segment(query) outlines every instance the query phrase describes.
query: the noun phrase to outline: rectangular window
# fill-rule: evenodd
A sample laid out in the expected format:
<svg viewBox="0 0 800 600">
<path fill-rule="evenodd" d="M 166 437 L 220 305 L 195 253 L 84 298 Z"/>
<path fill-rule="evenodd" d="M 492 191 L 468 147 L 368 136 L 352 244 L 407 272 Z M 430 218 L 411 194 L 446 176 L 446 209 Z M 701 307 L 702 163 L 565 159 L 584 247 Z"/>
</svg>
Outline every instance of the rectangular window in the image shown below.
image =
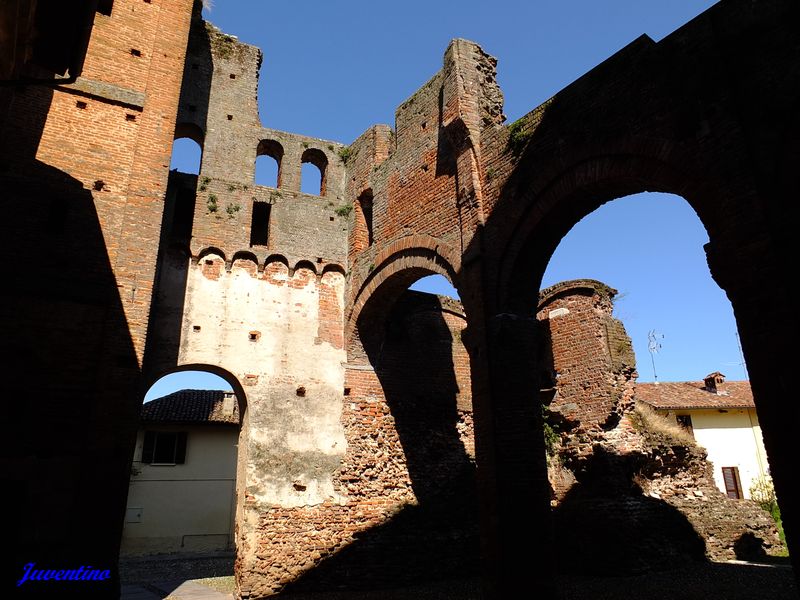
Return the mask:
<svg viewBox="0 0 800 600">
<path fill-rule="evenodd" d="M 256 201 L 253 204 L 251 226 L 251 231 L 250 246 L 257 246 L 255 245 L 265 246 L 268 244 L 269 222 L 271 206 L 269 203 Z"/>
<path fill-rule="evenodd" d="M 726 492 L 728 497 L 734 499 L 739 499 L 743 498 L 738 471 L 738 467 L 722 467 L 723 476 Z"/>
<path fill-rule="evenodd" d="M 184 432 L 173 432 L 145 431 L 142 455 L 142 462 L 148 464 L 159 464 L 166 465 L 185 464 L 187 434 Z"/>
</svg>

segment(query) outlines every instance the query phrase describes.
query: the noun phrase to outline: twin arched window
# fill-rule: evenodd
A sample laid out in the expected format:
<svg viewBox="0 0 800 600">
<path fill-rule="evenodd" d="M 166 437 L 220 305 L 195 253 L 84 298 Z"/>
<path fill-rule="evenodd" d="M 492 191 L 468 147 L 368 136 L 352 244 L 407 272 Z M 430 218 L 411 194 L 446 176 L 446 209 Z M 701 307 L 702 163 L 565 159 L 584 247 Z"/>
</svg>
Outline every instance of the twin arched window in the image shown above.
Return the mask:
<svg viewBox="0 0 800 600">
<path fill-rule="evenodd" d="M 280 188 L 282 184 L 282 166 L 284 151 L 280 143 L 274 140 L 262 140 L 257 147 L 255 184 L 264 186 Z M 328 161 L 324 152 L 315 148 L 306 148 L 301 157 L 301 177 L 300 188 L 303 193 L 314 195 L 324 196 L 326 191 L 326 176 Z"/>
</svg>

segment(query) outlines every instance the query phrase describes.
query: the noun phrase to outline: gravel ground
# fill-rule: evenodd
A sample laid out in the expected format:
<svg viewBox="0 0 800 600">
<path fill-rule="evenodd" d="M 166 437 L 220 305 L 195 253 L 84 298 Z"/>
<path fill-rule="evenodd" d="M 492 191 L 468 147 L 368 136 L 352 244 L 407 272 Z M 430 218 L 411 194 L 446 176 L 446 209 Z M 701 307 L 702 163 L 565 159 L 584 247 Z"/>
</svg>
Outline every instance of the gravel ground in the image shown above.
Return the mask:
<svg viewBox="0 0 800 600">
<path fill-rule="evenodd" d="M 792 569 L 786 565 L 770 566 L 723 563 L 706 563 L 677 570 L 622 577 L 560 577 L 561 600 L 705 600 L 711 597 L 732 600 L 800 600 Z M 120 565 L 123 583 L 142 583 L 181 578 L 194 581 L 203 578 L 226 578 L 213 581 L 220 586 L 230 585 L 234 558 L 229 555 L 213 555 L 196 558 L 165 556 L 143 560 L 127 560 Z M 434 583 L 401 589 L 364 592 L 327 592 L 282 594 L 275 597 L 284 600 L 442 600 L 477 600 L 481 597 L 479 579 L 469 579 Z M 520 591 L 520 597 L 535 596 L 536 584 L 532 581 L 529 589 Z"/>
<path fill-rule="evenodd" d="M 120 559 L 120 576 L 122 584 L 143 584 L 171 580 L 194 580 L 203 578 L 222 577 L 233 575 L 234 554 L 230 553 L 220 553 L 203 555 L 159 555 L 151 557 L 136 559 Z"/>
</svg>

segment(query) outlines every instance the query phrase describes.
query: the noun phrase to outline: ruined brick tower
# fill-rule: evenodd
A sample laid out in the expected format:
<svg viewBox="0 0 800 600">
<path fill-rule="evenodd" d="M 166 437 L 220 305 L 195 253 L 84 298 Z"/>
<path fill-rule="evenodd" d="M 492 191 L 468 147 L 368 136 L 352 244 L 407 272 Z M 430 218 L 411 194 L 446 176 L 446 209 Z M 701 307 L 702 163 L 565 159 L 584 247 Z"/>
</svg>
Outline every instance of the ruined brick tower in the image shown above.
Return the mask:
<svg viewBox="0 0 800 600">
<path fill-rule="evenodd" d="M 104 0 L 84 12 L 18 0 L 0 11 L 0 44 L 16 51 L 0 67 L 11 83 L 0 88 L 0 171 L 10 286 L 3 303 L 4 365 L 25 383 L 7 411 L 12 431 L 4 439 L 2 457 L 15 556 L 12 574 L 28 561 L 115 565 L 137 417 L 143 391 L 157 376 L 176 368 L 201 367 L 226 376 L 242 402 L 237 508 L 237 580 L 242 597 L 261 597 L 285 585 L 332 581 L 342 565 L 360 565 L 365 555 L 381 560 L 363 571 L 379 581 L 405 569 L 376 550 L 384 539 L 405 540 L 404 556 L 418 556 L 408 574 L 424 574 L 436 549 L 460 547 L 463 553 L 437 553 L 443 571 L 479 563 L 488 596 L 503 598 L 534 580 L 552 587 L 552 564 L 532 564 L 514 548 L 535 543 L 546 556 L 552 519 L 540 408 L 533 399 L 547 370 L 537 321 L 538 283 L 557 242 L 578 220 L 608 200 L 649 189 L 679 193 L 694 207 L 709 233 L 708 265 L 734 306 L 790 544 L 797 538 L 798 495 L 793 490 L 795 404 L 791 404 L 790 359 L 798 322 L 788 281 L 800 144 L 800 34 L 796 2 L 726 0 L 657 43 L 644 35 L 512 125 L 505 125 L 494 60 L 472 42 L 456 39 L 446 48 L 442 69 L 396 111 L 395 128 L 375 125 L 349 145 L 263 128 L 255 108 L 260 52 L 204 23 L 190 0 Z M 199 177 L 167 173 L 172 138 L 189 136 L 204 147 Z M 437 272 L 457 286 L 463 306 L 404 293 L 410 282 Z M 281 164 L 277 188 L 254 185 L 254 158 L 268 153 Z M 320 195 L 301 194 L 298 175 L 304 161 L 321 169 Z M 431 530 L 427 555 L 407 531 Z M 93 589 L 100 597 L 113 597 L 117 581 Z M 458 507 L 449 523 L 438 518 L 442 506 Z"/>
</svg>

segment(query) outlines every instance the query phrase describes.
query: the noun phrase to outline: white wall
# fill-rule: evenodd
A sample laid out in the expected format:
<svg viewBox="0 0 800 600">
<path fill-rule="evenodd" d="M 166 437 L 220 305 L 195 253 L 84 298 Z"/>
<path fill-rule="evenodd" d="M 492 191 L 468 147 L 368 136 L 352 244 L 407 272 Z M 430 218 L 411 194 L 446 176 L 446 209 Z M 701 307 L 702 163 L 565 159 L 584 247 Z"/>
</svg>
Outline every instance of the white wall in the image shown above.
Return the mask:
<svg viewBox="0 0 800 600">
<path fill-rule="evenodd" d="M 179 357 L 179 364 L 202 364 L 222 366 L 242 382 L 247 398 L 247 416 L 242 425 L 247 446 L 246 490 L 261 507 L 289 507 L 317 505 L 326 501 L 343 502 L 343 498 L 334 488 L 333 478 L 347 449 L 341 417 L 346 353 L 342 344 L 344 293 L 344 276 L 337 272 L 328 272 L 318 278 L 310 269 L 299 268 L 292 276 L 281 263 L 274 263 L 260 275 L 234 265 L 230 272 L 226 272 L 220 257 L 208 255 L 189 269 Z M 209 262 L 216 262 L 220 275 L 215 279 L 204 274 Z M 249 332 L 258 332 L 257 341 L 250 341 Z M 307 391 L 303 396 L 296 392 L 301 386 Z M 338 333 L 336 341 L 331 339 L 331 331 Z"/>
<path fill-rule="evenodd" d="M 126 555 L 166 552 L 186 552 L 230 549 L 233 542 L 233 523 L 235 508 L 235 485 L 239 427 L 214 425 L 202 426 L 172 426 L 160 425 L 147 428 L 158 431 L 187 431 L 186 462 L 178 465 L 151 465 L 141 463 L 144 430 L 138 433 L 128 500 L 121 552 Z"/>
<path fill-rule="evenodd" d="M 755 409 L 730 409 L 726 412 L 710 410 L 676 411 L 676 414 L 691 414 L 696 442 L 708 450 L 708 460 L 712 462 L 715 481 L 720 490 L 726 492 L 722 472 L 722 467 L 738 467 L 742 490 L 746 499 L 750 497 L 749 491 L 754 479 L 767 473 L 768 465 Z"/>
</svg>

